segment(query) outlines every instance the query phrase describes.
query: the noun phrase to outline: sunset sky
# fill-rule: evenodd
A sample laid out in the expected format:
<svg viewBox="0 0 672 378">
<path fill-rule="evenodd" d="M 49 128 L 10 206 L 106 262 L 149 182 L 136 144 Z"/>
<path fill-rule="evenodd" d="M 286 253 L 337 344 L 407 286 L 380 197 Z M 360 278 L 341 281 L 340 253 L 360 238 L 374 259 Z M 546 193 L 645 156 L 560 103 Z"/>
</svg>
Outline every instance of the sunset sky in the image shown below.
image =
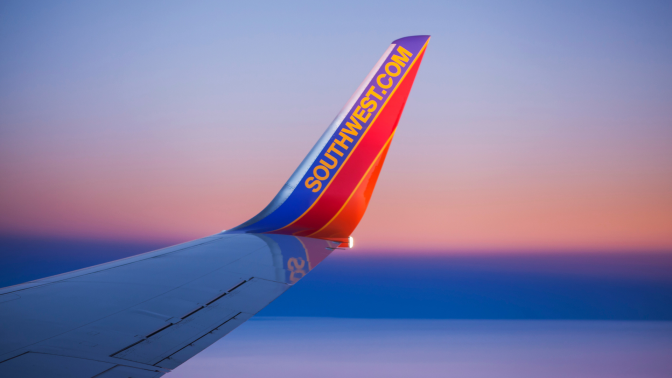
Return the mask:
<svg viewBox="0 0 672 378">
<path fill-rule="evenodd" d="M 0 288 L 126 257 L 231 229 L 255 215 L 271 201 L 394 39 L 414 35 L 432 35 L 367 212 L 354 234 L 354 250 L 336 250 L 299 283 L 229 335 L 167 375 L 173 378 L 230 374 L 242 377 L 292 376 L 481 377 L 669 377 L 672 370 L 672 122 L 672 1 L 585 1 L 221 1 L 23 1 L 0 1 Z"/>
<path fill-rule="evenodd" d="M 246 2 L 69 2 L 2 2 L 0 15 L 0 235 L 135 241 L 184 241 L 234 227 L 252 217 L 269 202 L 291 174 L 393 39 L 409 35 L 433 35 L 367 213 L 353 237 L 361 250 L 445 253 L 460 251 L 672 250 L 672 30 L 670 2 L 399 2 L 383 1 L 363 4 L 356 2 L 251 5 Z"/>
</svg>

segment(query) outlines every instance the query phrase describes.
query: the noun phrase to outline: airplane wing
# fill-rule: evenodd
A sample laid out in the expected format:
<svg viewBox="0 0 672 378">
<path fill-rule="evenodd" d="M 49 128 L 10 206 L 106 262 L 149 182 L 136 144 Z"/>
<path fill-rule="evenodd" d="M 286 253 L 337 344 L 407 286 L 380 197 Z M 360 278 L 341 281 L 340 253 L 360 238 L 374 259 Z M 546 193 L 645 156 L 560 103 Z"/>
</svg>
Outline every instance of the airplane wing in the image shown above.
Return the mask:
<svg viewBox="0 0 672 378">
<path fill-rule="evenodd" d="M 250 220 L 233 229 L 194 241 L 59 275 L 0 289 L 0 377 L 128 378 L 159 377 L 183 363 L 249 319 L 303 277 L 335 249 L 352 247 L 351 234 L 364 214 L 430 36 L 413 36 L 394 41 L 299 167 L 268 206 Z"/>
</svg>

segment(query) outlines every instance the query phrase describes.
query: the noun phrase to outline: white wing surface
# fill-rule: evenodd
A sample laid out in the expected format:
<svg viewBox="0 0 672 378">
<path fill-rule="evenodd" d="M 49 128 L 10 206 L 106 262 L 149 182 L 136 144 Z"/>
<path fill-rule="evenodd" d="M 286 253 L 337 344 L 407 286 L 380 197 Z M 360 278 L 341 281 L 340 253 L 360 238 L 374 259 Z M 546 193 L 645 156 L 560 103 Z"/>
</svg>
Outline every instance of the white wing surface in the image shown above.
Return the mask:
<svg viewBox="0 0 672 378">
<path fill-rule="evenodd" d="M 2 289 L 0 293 L 0 377 L 120 377 L 158 377 L 181 364 L 234 329 L 270 303 L 324 259 L 339 243 L 322 240 L 283 235 L 235 234 L 219 234 L 191 242 L 81 270 Z"/>
</svg>

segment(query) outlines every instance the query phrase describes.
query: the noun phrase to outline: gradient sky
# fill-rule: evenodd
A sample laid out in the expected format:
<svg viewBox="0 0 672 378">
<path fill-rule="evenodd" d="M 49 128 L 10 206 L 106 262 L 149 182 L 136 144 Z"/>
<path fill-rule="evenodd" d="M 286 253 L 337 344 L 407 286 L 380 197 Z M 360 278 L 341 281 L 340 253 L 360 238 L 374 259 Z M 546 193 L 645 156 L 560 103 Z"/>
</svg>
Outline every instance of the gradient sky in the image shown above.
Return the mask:
<svg viewBox="0 0 672 378">
<path fill-rule="evenodd" d="M 336 252 L 258 316 L 170 374 L 174 378 L 230 373 L 240 376 L 410 376 L 420 371 L 427 376 L 522 377 L 555 376 L 666 377 L 670 371 L 672 288 L 672 4 L 668 1 L 447 1 L 230 2 L 212 1 L 0 1 L 0 287 L 112 260 L 231 228 L 251 218 L 273 198 L 394 38 L 422 34 L 433 35 L 368 210 L 355 234 L 355 250 Z"/>
<path fill-rule="evenodd" d="M 0 13 L 0 234 L 140 241 L 191 239 L 231 228 L 253 216 L 269 202 L 304 157 L 392 40 L 409 35 L 433 35 L 366 216 L 353 236 L 362 249 L 430 250 L 671 250 L 672 241 L 672 4 L 663 1 L 453 2 L 267 2 L 34 2 L 2 1 Z"/>
</svg>

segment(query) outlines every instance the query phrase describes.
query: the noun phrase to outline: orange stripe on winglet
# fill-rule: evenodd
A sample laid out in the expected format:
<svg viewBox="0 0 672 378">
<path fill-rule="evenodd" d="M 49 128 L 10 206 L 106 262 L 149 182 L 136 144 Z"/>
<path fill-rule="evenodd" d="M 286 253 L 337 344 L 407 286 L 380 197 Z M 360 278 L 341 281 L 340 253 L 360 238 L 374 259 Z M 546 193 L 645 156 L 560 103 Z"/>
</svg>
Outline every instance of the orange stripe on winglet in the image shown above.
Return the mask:
<svg viewBox="0 0 672 378">
<path fill-rule="evenodd" d="M 308 236 L 310 237 L 323 238 L 338 237 L 342 234 L 350 235 L 354 230 L 363 216 L 371 197 L 391 142 L 394 135 L 394 131 L 385 144 L 353 191 L 338 212 L 321 228 Z M 338 236 L 332 233 L 338 232 Z M 330 224 L 334 226 L 329 228 Z"/>
<path fill-rule="evenodd" d="M 323 196 L 337 179 L 342 170 L 347 164 L 351 157 L 355 154 L 355 150 L 359 147 L 361 143 L 365 138 L 369 131 L 374 128 L 379 116 L 384 113 L 384 111 L 390 101 L 394 96 L 399 88 L 401 88 L 408 74 L 413 71 L 413 67 L 419 62 L 421 61 L 429 40 L 427 40 L 415 59 L 411 63 L 406 71 L 402 76 L 390 95 L 385 101 L 367 129 L 364 132 L 353 148 L 334 175 L 333 179 L 327 184 L 318 197 L 310 206 L 306 211 L 289 224 L 276 230 L 269 231 L 273 233 L 292 227 L 315 207 L 319 203 Z M 305 230 L 298 230 L 292 233 L 294 235 L 304 234 Z"/>
</svg>

